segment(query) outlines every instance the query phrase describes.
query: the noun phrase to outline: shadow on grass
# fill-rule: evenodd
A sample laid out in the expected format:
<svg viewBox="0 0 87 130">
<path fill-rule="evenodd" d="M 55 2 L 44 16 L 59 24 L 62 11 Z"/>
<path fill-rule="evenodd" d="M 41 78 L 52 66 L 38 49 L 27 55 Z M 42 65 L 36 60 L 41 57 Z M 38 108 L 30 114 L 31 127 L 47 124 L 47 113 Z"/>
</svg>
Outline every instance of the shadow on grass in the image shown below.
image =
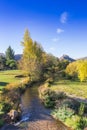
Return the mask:
<svg viewBox="0 0 87 130">
<path fill-rule="evenodd" d="M 0 86 L 6 86 L 8 83 L 9 82 L 0 82 Z"/>
</svg>

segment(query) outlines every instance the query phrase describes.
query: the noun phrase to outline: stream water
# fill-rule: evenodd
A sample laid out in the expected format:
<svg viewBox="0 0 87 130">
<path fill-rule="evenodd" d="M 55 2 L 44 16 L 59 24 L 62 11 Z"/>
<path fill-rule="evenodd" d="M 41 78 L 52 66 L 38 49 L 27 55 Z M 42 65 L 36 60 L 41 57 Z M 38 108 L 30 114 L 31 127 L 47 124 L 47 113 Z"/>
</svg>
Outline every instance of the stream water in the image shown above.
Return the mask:
<svg viewBox="0 0 87 130">
<path fill-rule="evenodd" d="M 27 89 L 24 94 L 23 94 L 21 99 L 22 107 L 22 120 L 20 122 L 21 125 L 19 126 L 23 129 L 24 128 L 27 130 L 70 130 L 70 129 L 66 127 L 63 123 L 59 121 L 55 121 L 50 115 L 50 112 L 51 110 L 45 108 L 41 102 L 38 96 L 38 87 L 36 86 L 28 88 Z"/>
</svg>

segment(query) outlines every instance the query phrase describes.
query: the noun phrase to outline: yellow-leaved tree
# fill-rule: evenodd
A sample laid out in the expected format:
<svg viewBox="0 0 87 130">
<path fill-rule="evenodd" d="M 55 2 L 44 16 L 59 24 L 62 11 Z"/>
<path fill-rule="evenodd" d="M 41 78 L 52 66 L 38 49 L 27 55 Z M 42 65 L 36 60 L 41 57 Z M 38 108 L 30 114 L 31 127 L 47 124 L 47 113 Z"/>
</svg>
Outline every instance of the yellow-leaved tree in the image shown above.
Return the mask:
<svg viewBox="0 0 87 130">
<path fill-rule="evenodd" d="M 73 77 L 77 77 L 81 80 L 79 81 L 83 81 L 87 79 L 87 60 L 80 60 L 73 62 L 68 65 L 66 69 L 66 73 Z"/>
<path fill-rule="evenodd" d="M 41 71 L 42 59 L 43 50 L 40 44 L 39 45 L 36 41 L 34 42 L 30 36 L 29 32 L 30 31 L 26 30 L 24 36 L 23 42 L 22 43 L 23 47 L 23 51 L 22 62 L 21 61 L 22 65 L 22 69 L 23 69 L 27 72 L 28 76 L 32 79 L 30 80 L 36 80 L 40 78 Z"/>
<path fill-rule="evenodd" d="M 66 69 L 66 73 L 67 73 L 71 76 L 76 78 L 78 74 L 77 69 L 77 62 L 76 61 L 74 62 L 69 63 L 69 64 Z"/>
<path fill-rule="evenodd" d="M 87 79 L 87 60 L 82 60 L 78 62 L 77 66 L 78 72 L 78 76 L 81 82 L 82 81 L 83 81 Z"/>
</svg>

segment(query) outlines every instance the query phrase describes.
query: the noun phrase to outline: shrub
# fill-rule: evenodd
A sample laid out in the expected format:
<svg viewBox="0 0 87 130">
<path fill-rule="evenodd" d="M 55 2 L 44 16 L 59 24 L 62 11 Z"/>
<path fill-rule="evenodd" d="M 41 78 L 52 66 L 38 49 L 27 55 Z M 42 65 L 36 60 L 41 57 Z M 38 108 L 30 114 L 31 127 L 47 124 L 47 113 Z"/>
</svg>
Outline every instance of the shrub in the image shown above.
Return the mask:
<svg viewBox="0 0 87 130">
<path fill-rule="evenodd" d="M 52 108 L 54 107 L 55 103 L 55 92 L 50 90 L 51 89 L 48 89 L 44 90 L 41 94 L 41 96 L 40 96 L 42 100 L 44 103 L 45 107 Z"/>
<path fill-rule="evenodd" d="M 69 126 L 70 127 L 71 127 L 75 130 L 83 130 L 86 126 L 87 128 L 87 118 L 83 117 L 82 119 L 80 116 L 75 115 L 70 118 L 67 118 L 65 122 L 65 124 Z"/>
<path fill-rule="evenodd" d="M 67 99 L 63 101 L 62 104 L 63 105 L 64 105 L 69 108 L 74 110 L 76 114 L 77 112 L 78 114 L 78 110 L 80 106 L 80 103 L 72 99 Z"/>
<path fill-rule="evenodd" d="M 79 116 L 83 116 L 84 112 L 85 105 L 82 103 L 81 102 L 79 109 L 79 114 L 78 112 Z"/>
<path fill-rule="evenodd" d="M 49 96 L 45 96 L 45 98 L 44 103 L 45 107 L 49 108 L 53 108 L 55 104 L 56 103 L 52 100 L 51 99 Z"/>
<path fill-rule="evenodd" d="M 62 120 L 60 121 L 64 121 L 68 118 L 71 118 L 72 116 L 73 114 L 74 116 L 74 111 L 71 109 L 67 108 L 64 106 L 62 107 L 61 107 L 58 109 L 53 110 L 52 115 L 57 119 Z"/>
<path fill-rule="evenodd" d="M 9 112 L 9 111 L 12 107 L 10 103 L 5 102 L 1 102 L 0 105 L 0 111 L 2 111 L 6 113 Z"/>
<path fill-rule="evenodd" d="M 66 97 L 66 94 L 63 92 L 57 92 L 56 95 L 56 100 L 63 99 L 67 98 Z"/>
</svg>

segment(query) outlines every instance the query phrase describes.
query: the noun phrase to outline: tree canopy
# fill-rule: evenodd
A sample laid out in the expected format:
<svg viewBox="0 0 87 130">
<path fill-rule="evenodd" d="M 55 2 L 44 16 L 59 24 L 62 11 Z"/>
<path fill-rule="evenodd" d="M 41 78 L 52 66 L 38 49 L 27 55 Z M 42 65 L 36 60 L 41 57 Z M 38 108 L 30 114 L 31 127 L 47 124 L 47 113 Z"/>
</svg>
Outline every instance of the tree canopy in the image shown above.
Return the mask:
<svg viewBox="0 0 87 130">
<path fill-rule="evenodd" d="M 39 78 L 41 70 L 41 65 L 43 50 L 40 44 L 39 45 L 36 41 L 34 42 L 30 36 L 29 32 L 27 31 L 29 30 L 26 30 L 24 36 L 23 43 L 22 41 L 23 51 L 22 61 L 23 67 L 22 68 L 27 71 L 28 75 L 32 78 Z"/>
</svg>

